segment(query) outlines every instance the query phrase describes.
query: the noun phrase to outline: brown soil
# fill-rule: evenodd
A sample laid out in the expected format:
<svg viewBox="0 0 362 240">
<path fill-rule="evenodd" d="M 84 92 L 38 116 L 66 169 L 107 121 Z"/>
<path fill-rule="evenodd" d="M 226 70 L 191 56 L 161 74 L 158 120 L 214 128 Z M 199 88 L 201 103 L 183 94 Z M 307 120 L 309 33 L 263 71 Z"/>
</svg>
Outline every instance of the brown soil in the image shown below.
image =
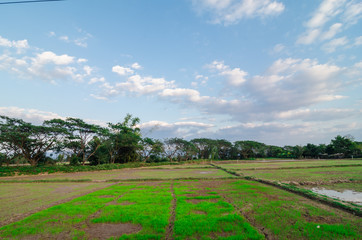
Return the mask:
<svg viewBox="0 0 362 240">
<path fill-rule="evenodd" d="M 187 199 L 186 201 L 193 204 L 197 204 L 203 201 L 206 201 L 215 203 L 219 201 L 219 200 L 218 198 L 214 198 L 212 199 Z"/>
<path fill-rule="evenodd" d="M 116 196 L 110 195 L 102 195 L 98 196 L 98 198 L 113 198 Z"/>
<path fill-rule="evenodd" d="M 303 218 L 308 222 L 321 223 L 334 224 L 339 223 L 339 222 L 334 215 L 330 218 L 323 216 L 312 216 L 307 212 L 302 214 Z"/>
<path fill-rule="evenodd" d="M 100 223 L 98 224 L 93 224 L 89 225 L 87 229 L 85 229 L 86 234 L 88 237 L 88 239 L 107 239 L 111 237 L 119 237 L 125 234 L 128 234 L 135 233 L 139 232 L 142 228 L 141 226 L 129 223 L 115 223 L 117 224 L 109 223 Z"/>
<path fill-rule="evenodd" d="M 169 224 L 166 230 L 165 240 L 170 240 L 174 239 L 173 234 L 174 236 L 174 225 L 176 213 L 175 210 L 176 210 L 177 202 L 174 189 L 174 184 L 172 184 L 171 187 L 172 197 L 173 197 L 171 205 L 171 215 L 169 219 Z"/>
<path fill-rule="evenodd" d="M 192 212 L 196 214 L 203 215 L 207 215 L 207 212 L 198 210 L 193 210 Z"/>
<path fill-rule="evenodd" d="M 118 204 L 120 205 L 132 205 L 136 203 L 134 202 L 125 201 L 120 203 Z"/>
</svg>

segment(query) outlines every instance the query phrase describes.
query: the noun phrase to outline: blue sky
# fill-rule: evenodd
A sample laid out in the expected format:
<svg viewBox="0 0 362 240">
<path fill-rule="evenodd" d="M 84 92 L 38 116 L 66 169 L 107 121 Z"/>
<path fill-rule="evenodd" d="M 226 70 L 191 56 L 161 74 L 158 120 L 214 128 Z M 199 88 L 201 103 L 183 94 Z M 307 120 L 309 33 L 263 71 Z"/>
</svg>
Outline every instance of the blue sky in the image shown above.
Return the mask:
<svg viewBox="0 0 362 240">
<path fill-rule="evenodd" d="M 234 140 L 253 140 L 276 145 L 293 145 L 311 143 L 327 143 L 337 135 L 351 134 L 357 140 L 362 141 L 362 1 L 353 0 L 286 1 L 280 0 L 118 0 L 67 0 L 59 2 L 15 4 L 0 4 L 0 114 L 20 118 L 34 123 L 53 118 L 75 117 L 99 124 L 121 121 L 127 113 L 140 118 L 144 136 L 159 138 L 180 137 L 187 139 L 202 137 Z"/>
</svg>

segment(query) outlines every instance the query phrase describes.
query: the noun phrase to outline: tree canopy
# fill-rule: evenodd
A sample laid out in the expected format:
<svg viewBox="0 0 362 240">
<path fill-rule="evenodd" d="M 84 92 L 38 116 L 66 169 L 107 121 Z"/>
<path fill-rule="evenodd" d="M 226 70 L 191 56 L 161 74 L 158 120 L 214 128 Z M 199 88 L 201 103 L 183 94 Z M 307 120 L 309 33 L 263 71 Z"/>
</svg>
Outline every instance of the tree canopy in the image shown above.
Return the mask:
<svg viewBox="0 0 362 240">
<path fill-rule="evenodd" d="M 67 160 L 72 164 L 83 164 L 124 163 L 138 161 L 183 161 L 193 159 L 242 159 L 275 157 L 280 158 L 316 158 L 357 157 L 362 155 L 362 143 L 354 141 L 353 136 L 336 136 L 328 145 L 322 144 L 317 145 L 309 143 L 304 146 L 286 146 L 282 147 L 269 145 L 260 142 L 243 140 L 232 143 L 224 139 L 199 138 L 188 140 L 175 137 L 162 140 L 141 136 L 141 131 L 138 126 L 140 119 L 127 113 L 123 121 L 116 123 L 110 123 L 106 126 L 102 127 L 95 124 L 88 123 L 81 119 L 76 118 L 54 119 L 46 121 L 41 125 L 34 125 L 19 119 L 4 116 L 0 116 L 0 164 L 9 164 L 18 159 L 23 159 L 34 167 L 54 154 L 56 159 Z"/>
</svg>

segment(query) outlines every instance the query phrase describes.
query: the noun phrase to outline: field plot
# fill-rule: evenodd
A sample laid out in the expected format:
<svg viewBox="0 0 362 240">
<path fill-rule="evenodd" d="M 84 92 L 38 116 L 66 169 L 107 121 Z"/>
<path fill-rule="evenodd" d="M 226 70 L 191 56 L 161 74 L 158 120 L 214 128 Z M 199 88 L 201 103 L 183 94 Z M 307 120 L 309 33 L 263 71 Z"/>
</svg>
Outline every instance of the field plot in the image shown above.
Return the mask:
<svg viewBox="0 0 362 240">
<path fill-rule="evenodd" d="M 258 178 L 270 180 L 275 181 L 286 181 L 307 182 L 305 183 L 311 182 L 320 183 L 340 180 L 341 181 L 345 180 L 358 181 L 362 181 L 362 166 L 358 166 L 354 167 L 342 167 L 320 168 L 289 169 L 263 170 L 248 170 L 238 171 L 236 172 L 245 176 L 252 176 Z"/>
<path fill-rule="evenodd" d="M 341 204 L 350 206 L 356 209 L 361 209 L 362 197 L 362 191 L 361 187 L 362 179 L 362 171 L 361 160 L 317 160 L 299 161 L 291 162 L 266 162 L 244 163 L 218 164 L 218 166 L 228 171 L 233 172 L 241 176 L 264 180 L 271 182 L 278 182 L 296 185 L 300 188 L 311 190 L 317 194 L 333 198 L 329 201 L 335 201 L 332 199 L 339 199 Z"/>
<path fill-rule="evenodd" d="M 196 180 L 145 182 L 129 182 L 119 183 L 36 213 L 18 222 L 0 228 L 0 238 L 5 239 L 155 239 L 308 239 L 357 239 L 361 236 L 362 227 L 360 218 L 352 215 L 323 205 L 285 191 L 258 183 L 237 179 L 227 180 Z"/>
<path fill-rule="evenodd" d="M 292 160 L 294 161 L 286 160 L 270 160 L 249 162 L 238 161 L 238 164 L 234 161 L 230 163 L 225 163 L 219 162 L 215 164 L 221 167 L 230 170 L 243 170 L 272 169 L 295 168 L 307 168 L 322 167 L 345 166 L 362 166 L 362 162 L 361 158 L 356 160 Z"/>
<path fill-rule="evenodd" d="M 120 180 L 139 179 L 168 179 L 191 178 L 222 178 L 233 177 L 233 176 L 221 170 L 213 168 L 203 168 L 181 169 L 154 169 L 143 168 L 139 169 L 119 169 L 107 171 L 89 172 L 65 173 L 59 173 L 38 175 L 6 177 L 0 178 L 0 180 L 4 182 L 9 181 L 28 181 L 41 180 L 45 181 L 56 180 L 77 180 L 100 181 Z"/>
<path fill-rule="evenodd" d="M 68 201 L 72 198 L 92 192 L 99 188 L 103 188 L 111 184 L 108 183 L 2 183 L 0 186 L 0 226 L 15 220 L 21 219 L 30 214 L 46 208 L 52 205 L 62 203 L 60 202 Z"/>
</svg>

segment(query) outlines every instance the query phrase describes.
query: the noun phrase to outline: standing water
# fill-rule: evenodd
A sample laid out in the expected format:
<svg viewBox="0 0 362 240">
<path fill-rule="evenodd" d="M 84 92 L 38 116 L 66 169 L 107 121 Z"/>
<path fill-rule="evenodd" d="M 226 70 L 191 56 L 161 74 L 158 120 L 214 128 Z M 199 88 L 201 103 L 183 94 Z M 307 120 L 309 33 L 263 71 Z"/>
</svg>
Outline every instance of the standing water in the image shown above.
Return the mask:
<svg viewBox="0 0 362 240">
<path fill-rule="evenodd" d="M 362 205 L 362 193 L 350 190 L 343 190 L 343 192 L 336 191 L 334 190 L 330 190 L 323 188 L 312 188 L 311 190 L 316 193 L 330 197 L 335 198 L 346 201 L 356 203 L 354 204 Z"/>
</svg>

